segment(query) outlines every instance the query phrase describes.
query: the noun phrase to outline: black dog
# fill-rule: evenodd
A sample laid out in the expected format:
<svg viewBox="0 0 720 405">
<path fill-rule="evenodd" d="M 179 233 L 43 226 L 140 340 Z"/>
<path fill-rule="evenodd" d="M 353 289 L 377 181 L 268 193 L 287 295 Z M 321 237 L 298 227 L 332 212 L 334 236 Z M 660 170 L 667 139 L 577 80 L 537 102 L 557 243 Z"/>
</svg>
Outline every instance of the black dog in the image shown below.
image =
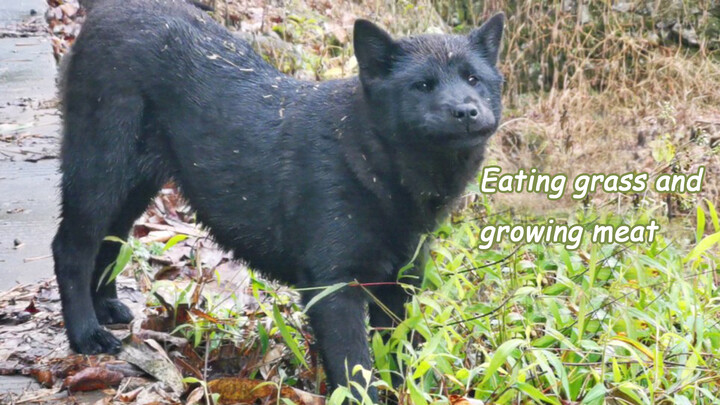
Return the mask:
<svg viewBox="0 0 720 405">
<path fill-rule="evenodd" d="M 118 300 L 113 282 L 97 288 L 101 273 L 117 257 L 118 243 L 102 242 L 106 235 L 125 236 L 164 182 L 173 178 L 218 243 L 270 277 L 301 287 L 319 287 L 345 282 L 375 283 L 396 281 L 398 270 L 410 260 L 422 233 L 434 228 L 479 169 L 487 139 L 497 129 L 501 112 L 500 94 L 502 78 L 495 67 L 503 28 L 503 15 L 497 15 L 467 36 L 426 35 L 395 40 L 369 21 L 357 20 L 354 30 L 354 46 L 360 69 L 359 78 L 318 83 L 299 81 L 278 72 L 243 42 L 188 3 L 178 0 L 97 0 L 90 11 L 67 66 L 63 90 L 64 134 L 62 149 L 62 221 L 53 243 L 55 270 L 60 288 L 64 317 L 71 348 L 81 353 L 119 352 L 120 342 L 100 324 L 129 322 L 133 314 Z M 355 364 L 371 369 L 365 318 L 368 296 L 361 288 L 348 286 L 320 300 L 308 310 L 331 387 L 348 384 L 348 372 Z M 400 318 L 408 296 L 401 287 L 385 285 L 371 291 Z M 394 319 L 371 301 L 369 311 L 372 326 L 390 327 Z"/>
</svg>

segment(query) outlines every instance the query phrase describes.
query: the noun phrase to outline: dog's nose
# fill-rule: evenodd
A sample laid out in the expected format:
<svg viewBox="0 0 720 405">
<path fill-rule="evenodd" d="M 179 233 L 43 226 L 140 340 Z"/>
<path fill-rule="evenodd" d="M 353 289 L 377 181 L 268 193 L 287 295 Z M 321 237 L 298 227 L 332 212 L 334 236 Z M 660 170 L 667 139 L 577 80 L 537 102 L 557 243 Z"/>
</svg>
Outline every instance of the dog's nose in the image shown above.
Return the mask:
<svg viewBox="0 0 720 405">
<path fill-rule="evenodd" d="M 475 121 L 479 114 L 478 108 L 473 104 L 467 103 L 455 105 L 449 109 L 453 117 L 462 120 Z"/>
</svg>

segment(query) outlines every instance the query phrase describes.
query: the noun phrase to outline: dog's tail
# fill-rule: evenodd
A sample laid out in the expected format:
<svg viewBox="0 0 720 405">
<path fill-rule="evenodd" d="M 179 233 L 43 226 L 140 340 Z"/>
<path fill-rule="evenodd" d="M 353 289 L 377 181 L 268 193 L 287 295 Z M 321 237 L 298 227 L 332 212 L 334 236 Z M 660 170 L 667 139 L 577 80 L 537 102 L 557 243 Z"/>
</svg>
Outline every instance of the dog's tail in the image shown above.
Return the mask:
<svg viewBox="0 0 720 405">
<path fill-rule="evenodd" d="M 199 0 L 185 0 L 189 3 L 202 10 L 207 11 L 214 11 L 213 7 Z M 97 4 L 108 0 L 79 0 L 79 4 L 84 8 L 89 11 Z"/>
</svg>

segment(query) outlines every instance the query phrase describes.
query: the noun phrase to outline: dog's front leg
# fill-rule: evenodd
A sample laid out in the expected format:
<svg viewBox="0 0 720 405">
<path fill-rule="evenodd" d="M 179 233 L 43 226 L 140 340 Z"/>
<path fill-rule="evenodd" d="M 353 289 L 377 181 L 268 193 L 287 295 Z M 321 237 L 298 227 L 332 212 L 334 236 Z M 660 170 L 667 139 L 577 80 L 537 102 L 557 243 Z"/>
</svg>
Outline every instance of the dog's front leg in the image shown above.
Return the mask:
<svg viewBox="0 0 720 405">
<path fill-rule="evenodd" d="M 348 378 L 364 388 L 368 383 L 360 372 L 352 375 L 353 368 L 357 365 L 361 365 L 364 369 L 371 370 L 372 364 L 369 352 L 365 319 L 365 311 L 366 299 L 361 289 L 352 287 L 346 287 L 315 302 L 307 311 L 319 348 L 322 360 L 328 378 L 328 390 L 332 391 L 339 386 L 348 386 Z M 372 386 L 368 391 L 369 395 L 373 402 L 377 402 L 377 390 Z M 311 300 L 314 294 L 305 294 L 303 297 L 306 304 Z M 362 400 L 357 390 L 353 388 L 353 394 L 358 400 Z"/>
</svg>

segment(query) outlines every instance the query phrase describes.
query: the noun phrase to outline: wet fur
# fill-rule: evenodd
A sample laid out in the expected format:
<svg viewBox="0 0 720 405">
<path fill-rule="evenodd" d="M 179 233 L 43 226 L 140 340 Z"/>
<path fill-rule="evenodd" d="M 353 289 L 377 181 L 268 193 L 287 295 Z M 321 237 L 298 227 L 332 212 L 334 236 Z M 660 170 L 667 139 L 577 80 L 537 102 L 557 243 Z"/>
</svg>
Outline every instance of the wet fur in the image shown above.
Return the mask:
<svg viewBox="0 0 720 405">
<path fill-rule="evenodd" d="M 133 314 L 117 299 L 114 282 L 97 287 L 100 273 L 115 259 L 120 244 L 102 241 L 106 235 L 125 236 L 164 182 L 173 179 L 218 243 L 269 277 L 300 287 L 316 287 L 355 281 L 370 283 L 397 281 L 397 271 L 410 260 L 422 233 L 432 230 L 477 173 L 488 137 L 496 130 L 500 117 L 500 76 L 495 67 L 502 26 L 502 15 L 467 36 L 423 36 L 394 40 L 366 20 L 355 25 L 355 47 L 360 66 L 360 77 L 318 83 L 299 81 L 276 71 L 249 47 L 203 13 L 182 1 L 96 0 L 67 63 L 63 88 L 64 130 L 62 149 L 62 220 L 52 246 L 70 347 L 81 353 L 118 352 L 122 344 L 100 325 L 129 322 Z M 331 386 L 347 384 L 347 365 L 372 366 L 368 348 L 365 319 L 368 297 L 361 288 L 346 287 L 313 305 L 308 312 Z M 374 288 L 373 293 L 401 319 L 408 295 L 397 285 Z M 392 318 L 371 302 L 369 309 L 372 326 L 392 327 Z M 434 81 L 433 91 L 418 90 L 418 80 Z M 468 86 L 466 70 L 479 77 L 480 82 Z M 476 113 L 472 119 L 459 117 L 458 108 Z M 306 302 L 314 296 L 307 292 L 302 298 Z"/>
</svg>

